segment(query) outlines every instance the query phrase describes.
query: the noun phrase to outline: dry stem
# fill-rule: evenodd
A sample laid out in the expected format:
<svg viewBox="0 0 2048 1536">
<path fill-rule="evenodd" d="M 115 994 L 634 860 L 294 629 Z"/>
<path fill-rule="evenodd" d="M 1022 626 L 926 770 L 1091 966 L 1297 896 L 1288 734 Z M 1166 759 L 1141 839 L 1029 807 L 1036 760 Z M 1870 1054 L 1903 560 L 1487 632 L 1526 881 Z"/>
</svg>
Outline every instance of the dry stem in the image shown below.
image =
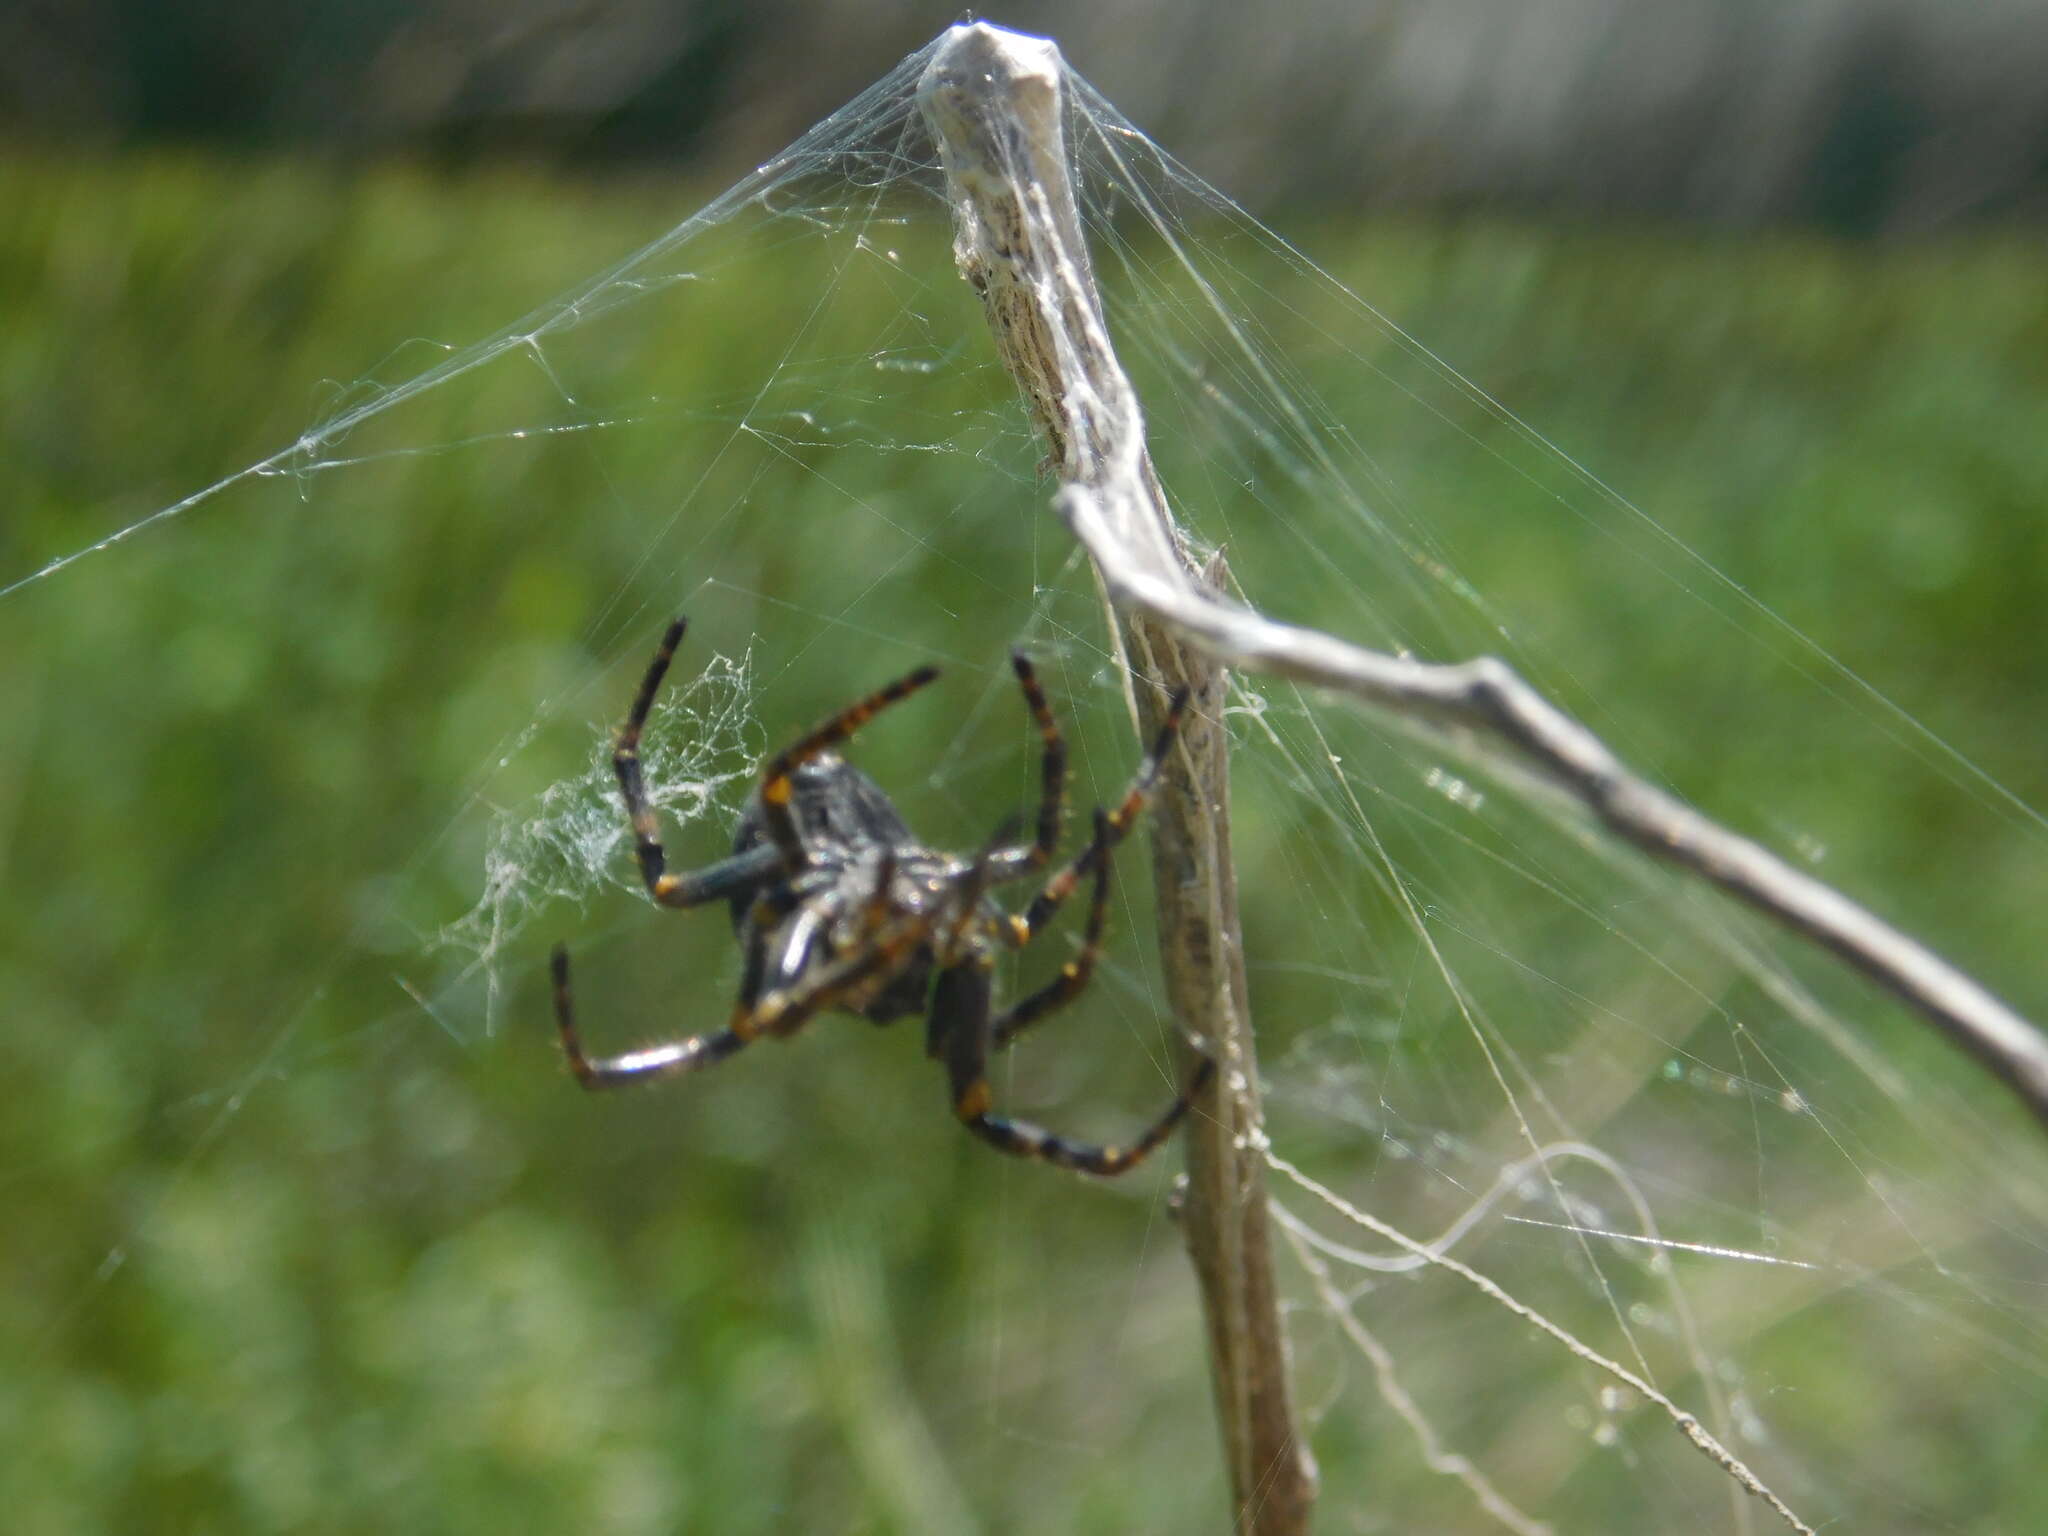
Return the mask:
<svg viewBox="0 0 2048 1536">
<path fill-rule="evenodd" d="M 1210 1332 L 1212 1372 L 1232 1480 L 1236 1529 L 1259 1536 L 1293 1536 L 1307 1529 L 1316 1489 L 1314 1461 L 1294 1424 L 1286 1350 L 1270 1256 L 1260 1111 L 1230 847 L 1227 736 L 1221 721 L 1228 677 L 1219 662 L 1141 612 L 1127 616 L 1122 643 L 1145 687 L 1132 699 L 1145 736 L 1166 690 L 1185 683 L 1193 697 L 1177 750 L 1164 768 L 1154 816 L 1154 870 L 1164 974 L 1176 1019 L 1221 1068 L 1191 1118 L 1183 1228 L 1201 1287 Z M 1062 66 L 1054 45 L 984 25 L 963 25 L 942 40 L 921 84 L 920 100 L 941 149 L 956 215 L 955 260 L 983 299 L 1000 356 L 1017 381 L 1063 485 L 1121 492 L 1141 502 L 1147 555 L 1191 585 L 1203 580 L 1188 559 L 1146 451 L 1139 403 L 1110 346 L 1081 233 L 1061 133 Z"/>
</svg>

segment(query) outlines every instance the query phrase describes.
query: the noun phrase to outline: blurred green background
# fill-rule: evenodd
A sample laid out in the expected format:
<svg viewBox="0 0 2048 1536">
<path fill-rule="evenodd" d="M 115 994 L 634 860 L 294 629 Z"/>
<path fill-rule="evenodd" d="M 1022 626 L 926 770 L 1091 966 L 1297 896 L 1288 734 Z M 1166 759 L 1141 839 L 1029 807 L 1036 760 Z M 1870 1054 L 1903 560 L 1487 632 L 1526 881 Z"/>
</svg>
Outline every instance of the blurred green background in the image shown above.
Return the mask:
<svg viewBox="0 0 2048 1536">
<path fill-rule="evenodd" d="M 659 916 L 617 890 L 551 908 L 500 959 L 494 1003 L 429 943 L 477 899 L 485 811 L 582 769 L 671 606 L 688 602 L 705 652 L 756 649 L 751 750 L 914 659 L 947 658 L 953 703 L 873 731 L 862 758 L 937 841 L 970 845 L 1033 771 L 1000 664 L 1020 636 L 1058 653 L 1085 792 L 1110 793 L 1131 761 L 1113 701 L 1057 620 L 1086 621 L 1086 588 L 1050 523 L 976 514 L 979 499 L 1042 500 L 999 380 L 980 376 L 995 454 L 891 455 L 867 506 L 950 509 L 886 572 L 861 545 L 795 548 L 740 486 L 714 532 L 662 531 L 705 466 L 679 462 L 666 402 L 735 416 L 786 346 L 787 274 L 767 260 L 721 270 L 717 306 L 683 344 L 603 333 L 603 396 L 579 392 L 575 337 L 530 371 L 501 371 L 323 450 L 358 467 L 258 480 L 0 601 L 0 1047 L 6 1077 L 0 1470 L 11 1531 L 1223 1530 L 1194 1305 L 1158 1174 L 1111 1191 L 994 1159 L 957 1132 L 912 1036 L 836 1022 L 688 1086 L 591 1102 L 557 1067 L 537 961 L 549 938 L 573 938 L 594 1042 L 653 1038 L 718 1018 L 733 977 L 722 920 Z M 2042 834 L 1726 593 L 1747 590 L 2027 805 L 2048 799 L 2039 595 L 2048 582 L 2048 283 L 2036 229 L 1977 226 L 1908 242 L 1439 212 L 1370 221 L 1322 208 L 1288 227 L 1294 242 L 1624 493 L 1734 585 L 1680 561 L 1696 610 L 1640 576 L 1649 546 L 1505 513 L 1458 430 L 1375 449 L 1393 485 L 1429 485 L 1439 547 L 1533 652 L 1562 660 L 1558 689 L 1661 777 L 1771 841 L 1826 843 L 1830 872 L 2028 1008 L 2048 999 Z M 267 457 L 366 386 L 403 379 L 642 245 L 704 199 L 686 188 L 511 165 L 327 164 L 241 148 L 16 149 L 0 159 L 0 397 L 6 400 L 0 585 Z M 1956 1422 L 1855 1421 L 1871 1345 L 1907 1310 L 1884 1304 L 1861 1332 L 1784 1341 L 1806 1401 L 1893 1478 L 1896 1528 L 2026 1530 L 2043 1521 L 2048 1388 L 2025 1336 Z M 1032 1116 L 1097 1134 L 1150 1109 L 1164 1040 L 1145 1011 L 1142 896 L 1119 908 L 1122 982 L 1044 1043 L 1017 1089 Z M 1292 1046 L 1335 1005 L 1258 961 L 1311 929 L 1284 896 L 1315 836 L 1282 764 L 1240 778 L 1255 999 L 1284 1091 Z M 1311 1363 L 1331 1529 L 1480 1528 L 1468 1503 L 1445 1495 Z M 1960 1103 L 2034 1168 L 2026 1121 L 1943 1048 L 1885 1016 L 1872 1035 L 1936 1101 Z M 1245 537 L 1231 551 L 1250 590 L 1299 598 L 1289 616 L 1343 624 L 1356 612 L 1287 587 L 1287 551 Z M 1630 1529 L 1626 1471 L 1560 1496 L 1576 1517 Z M 579 430 L 531 451 L 493 437 L 539 400 Z M 843 493 L 829 445 L 794 444 L 822 515 Z M 1332 399 L 1354 387 L 1336 358 L 1303 362 Z M 676 837 L 694 859 L 719 850 L 717 817 Z M 1890 1122 L 1846 1099 L 1843 1125 L 1872 1142 Z M 1820 677 L 1809 694 L 1775 691 L 1773 666 Z M 1816 1471 L 1823 1506 L 1866 1472 Z M 937 272 L 918 298 L 965 307 Z"/>
</svg>

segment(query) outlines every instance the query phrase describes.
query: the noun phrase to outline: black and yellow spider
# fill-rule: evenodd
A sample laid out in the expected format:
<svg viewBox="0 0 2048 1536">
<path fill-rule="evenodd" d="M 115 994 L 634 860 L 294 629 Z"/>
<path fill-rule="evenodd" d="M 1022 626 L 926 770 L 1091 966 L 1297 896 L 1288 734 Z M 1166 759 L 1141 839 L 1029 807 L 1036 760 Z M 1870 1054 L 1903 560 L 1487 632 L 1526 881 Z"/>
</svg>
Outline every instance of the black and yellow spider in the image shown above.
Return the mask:
<svg viewBox="0 0 2048 1536">
<path fill-rule="evenodd" d="M 987 1058 L 1085 989 L 1100 954 L 1113 852 L 1142 809 L 1178 731 L 1186 691 L 1175 693 L 1152 746 L 1115 811 L 1095 810 L 1091 842 L 1044 885 L 1023 915 L 1006 914 L 988 897 L 991 887 L 1031 875 L 1051 863 L 1064 807 L 1065 745 L 1028 658 L 1013 652 L 1013 667 L 1043 742 L 1041 793 L 1034 840 L 1020 845 L 1015 817 L 975 856 L 946 855 L 918 843 L 880 786 L 832 751 L 881 710 L 931 683 L 938 669 L 923 667 L 841 711 L 764 765 L 759 788 L 737 825 L 732 856 L 692 873 L 669 874 L 639 763 L 639 743 L 648 713 L 686 627 L 678 618 L 663 638 L 615 744 L 614 764 L 646 887 L 657 904 L 682 909 L 725 898 L 744 958 L 738 1001 L 724 1029 L 611 1058 L 586 1057 L 572 1014 L 568 954 L 558 945 L 552 956 L 555 1008 L 563 1047 L 576 1078 L 589 1090 L 687 1073 L 721 1062 L 761 1035 L 788 1036 L 819 1011 L 843 1010 L 883 1024 L 923 1009 L 927 1015 L 926 1052 L 946 1064 L 955 1112 L 971 1132 L 1001 1151 L 1103 1176 L 1127 1172 L 1170 1136 L 1214 1071 L 1212 1061 L 1200 1059 L 1173 1103 L 1128 1146 L 1086 1145 L 993 1113 Z M 1052 981 L 998 1013 L 992 997 L 996 944 L 1019 949 L 1035 938 L 1084 877 L 1093 874 L 1093 889 L 1081 950 Z"/>
</svg>

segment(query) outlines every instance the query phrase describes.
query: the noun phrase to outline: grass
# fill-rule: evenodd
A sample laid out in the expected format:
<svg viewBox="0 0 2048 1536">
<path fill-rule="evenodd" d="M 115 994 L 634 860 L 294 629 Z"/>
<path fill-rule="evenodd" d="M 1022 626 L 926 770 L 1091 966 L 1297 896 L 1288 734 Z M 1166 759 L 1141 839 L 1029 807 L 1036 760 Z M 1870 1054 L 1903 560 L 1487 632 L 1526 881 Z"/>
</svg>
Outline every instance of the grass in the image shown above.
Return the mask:
<svg viewBox="0 0 2048 1536">
<path fill-rule="evenodd" d="M 1030 772 L 999 658 L 1021 633 L 1055 649 L 1088 597 L 1051 526 L 987 510 L 1036 504 L 1027 444 L 989 379 L 968 369 L 969 404 L 847 418 L 882 445 L 869 455 L 794 429 L 756 462 L 691 454 L 692 435 L 747 408 L 789 300 L 766 257 L 679 334 L 639 321 L 550 345 L 552 368 L 493 368 L 334 448 L 359 467 L 249 485 L 0 603 L 0 1052 L 6 1080 L 0 1461 L 13 1530 L 921 1530 L 1106 1531 L 1217 1529 L 1220 1488 L 1190 1288 L 1156 1183 L 1114 1194 L 994 1160 L 957 1133 L 911 1035 L 839 1024 L 685 1089 L 590 1104 L 566 1088 L 548 1039 L 537 956 L 558 932 L 575 940 L 596 1035 L 614 1041 L 710 1021 L 732 981 L 721 921 L 665 921 L 616 891 L 552 908 L 504 958 L 499 1014 L 426 941 L 475 899 L 486 812 L 580 768 L 671 604 L 688 600 L 706 651 L 755 644 L 761 731 L 777 731 L 928 650 L 956 663 L 951 706 L 876 730 L 863 758 L 941 839 L 966 846 Z M 2048 584 L 2048 284 L 2026 239 L 1993 235 L 1894 249 L 1475 224 L 1314 230 L 1300 244 L 1642 506 L 1732 586 L 1571 481 L 1572 516 L 1535 516 L 1561 469 L 1484 414 L 1414 413 L 1374 458 L 1565 698 L 1686 793 L 1776 841 L 1825 844 L 1827 869 L 2038 1013 L 2048 966 L 2028 933 L 2047 893 L 2039 834 L 1746 605 L 1752 594 L 2031 805 L 2048 800 L 2038 608 Z M 0 163 L 2 584 L 275 452 L 368 378 L 400 379 L 636 248 L 701 199 L 659 188 L 158 156 Z M 1286 754 L 1240 774 L 1253 976 L 1283 1107 L 1341 1090 L 1379 1027 L 1410 957 L 1396 937 L 1338 950 L 1371 893 L 1315 901 L 1287 890 L 1330 857 Z M 1823 1321 L 1757 1327 L 1802 1397 L 1889 1491 L 1964 1528 L 2025 1529 L 2048 1425 L 2031 1355 L 1955 1424 L 1866 1409 L 1870 1345 L 1901 1317 L 1873 1286 Z M 1142 965 L 1130 957 L 1089 1018 L 1039 1047 L 1013 1088 L 1033 1114 L 1084 1130 L 1132 1117 L 1159 1089 Z M 1332 1531 L 1374 1510 L 1462 1529 L 1470 1507 L 1437 1491 L 1305 1331 L 1306 1381 L 1339 1404 L 1320 1429 Z M 894 292 L 887 283 L 806 341 L 789 397 L 856 401 Z M 1347 624 L 1363 611 L 1244 524 L 1231 550 L 1246 585 L 1308 619 Z M 1087 781 L 1110 786 L 1128 767 L 1112 694 L 1071 644 L 1058 671 Z M 1896 1019 L 1858 1017 L 1887 1052 L 1997 1125 L 2023 1125 L 1962 1066 Z M 1449 1415 L 1511 1464 L 1552 1380 Z M 1557 1473 L 1559 1507 L 1626 1529 L 1628 1491 L 1662 1483 L 1597 1467 Z M 1846 1153 L 1755 1153 L 1769 1126 L 1733 1133 L 1774 1177 L 1839 1178 Z M 1969 1398 L 1967 1353 L 1919 1359 L 1931 1402 Z M 1414 889 L 1472 889 L 1404 843 Z M 494 434 L 540 419 L 596 428 L 529 445 Z M 1296 960 L 1373 977 L 1371 987 L 1288 979 Z M 1305 353 L 1302 364 L 1341 409 L 1351 376 Z M 825 522 L 855 499 L 876 531 L 846 539 Z M 1417 1081 L 1450 1061 L 1396 1032 Z M 1343 1132 L 1302 1111 L 1302 1139 L 1343 1150 Z M 1409 1084 L 1418 1112 L 1471 1091 Z M 1142 955 L 1143 913 L 1124 908 L 1119 943 Z M 1862 1475 L 1820 1466 L 1820 1505 Z M 965 303 L 937 281 L 910 291 L 925 308 Z"/>
</svg>

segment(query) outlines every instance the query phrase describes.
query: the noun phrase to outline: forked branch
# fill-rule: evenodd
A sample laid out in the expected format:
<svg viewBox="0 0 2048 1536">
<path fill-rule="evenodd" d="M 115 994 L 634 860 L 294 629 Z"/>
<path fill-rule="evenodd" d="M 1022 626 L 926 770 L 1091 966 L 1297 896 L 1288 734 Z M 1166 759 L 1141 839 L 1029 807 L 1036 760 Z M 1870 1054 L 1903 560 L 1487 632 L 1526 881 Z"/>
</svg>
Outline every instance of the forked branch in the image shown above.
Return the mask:
<svg viewBox="0 0 2048 1536">
<path fill-rule="evenodd" d="M 1494 657 L 1440 665 L 1375 652 L 1323 633 L 1277 622 L 1219 597 L 1200 582 L 1149 461 L 1140 406 L 1110 347 L 1066 168 L 1060 122 L 1060 61 L 1053 45 L 984 26 L 962 26 L 940 44 L 921 93 L 945 160 L 957 218 L 956 260 L 982 294 L 1005 361 L 1017 377 L 1062 486 L 1055 504 L 1120 609 L 1207 663 L 1302 681 L 1344 695 L 1460 741 L 1492 740 L 1574 799 L 1623 841 L 1719 886 L 1775 922 L 1831 951 L 1917 1012 L 2007 1084 L 2048 1128 L 2048 1037 L 1980 984 L 1845 895 L 1699 813 L 1628 769 L 1603 743 Z"/>
</svg>

